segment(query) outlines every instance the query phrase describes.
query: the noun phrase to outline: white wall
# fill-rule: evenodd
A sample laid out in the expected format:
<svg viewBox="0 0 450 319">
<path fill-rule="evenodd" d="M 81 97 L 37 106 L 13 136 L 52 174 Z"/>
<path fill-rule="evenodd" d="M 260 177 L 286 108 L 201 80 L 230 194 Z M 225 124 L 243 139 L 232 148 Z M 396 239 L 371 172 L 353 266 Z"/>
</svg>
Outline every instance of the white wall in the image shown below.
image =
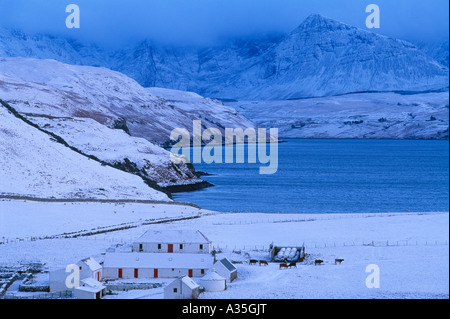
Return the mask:
<svg viewBox="0 0 450 319">
<path fill-rule="evenodd" d="M 183 248 L 181 250 L 180 243 L 173 243 L 173 253 L 203 253 L 208 254 L 212 252 L 212 243 L 183 243 Z M 171 243 L 156 243 L 134 242 L 133 245 L 133 252 L 140 252 L 140 244 L 142 244 L 142 252 L 151 253 L 168 253 L 168 245 Z M 158 249 L 158 244 L 161 244 L 161 249 Z M 203 245 L 203 249 L 200 249 L 200 245 Z"/>
<path fill-rule="evenodd" d="M 186 269 L 170 268 L 168 269 L 158 269 L 158 278 L 176 278 L 182 276 L 189 276 L 189 269 Z M 106 279 L 119 279 L 118 274 L 118 268 L 103 268 L 103 277 Z M 154 278 L 154 268 L 139 268 L 138 271 L 139 278 L 144 278 L 148 279 L 150 278 Z M 134 268 L 122 268 L 122 279 L 130 279 L 134 278 Z M 193 269 L 193 277 L 203 277 L 208 271 L 208 269 L 204 269 L 204 271 L 202 274 L 202 269 Z"/>
<path fill-rule="evenodd" d="M 180 279 L 177 279 L 164 288 L 164 299 L 197 299 L 199 294 L 199 289 L 192 290 L 189 286 L 185 285 Z M 176 288 L 178 292 L 173 292 L 174 288 Z"/>
</svg>

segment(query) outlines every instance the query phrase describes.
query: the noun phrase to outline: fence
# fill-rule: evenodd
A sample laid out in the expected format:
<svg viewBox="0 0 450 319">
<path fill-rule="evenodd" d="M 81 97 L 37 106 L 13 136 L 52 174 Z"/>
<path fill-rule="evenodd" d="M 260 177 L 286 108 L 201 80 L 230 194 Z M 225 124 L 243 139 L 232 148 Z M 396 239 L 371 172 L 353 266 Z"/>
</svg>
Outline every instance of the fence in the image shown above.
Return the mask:
<svg viewBox="0 0 450 319">
<path fill-rule="evenodd" d="M 70 291 L 63 291 L 65 292 L 52 293 L 48 293 L 34 294 L 26 296 L 9 295 L 5 295 L 3 299 L 65 299 L 72 298 L 72 292 Z"/>
<path fill-rule="evenodd" d="M 336 241 L 330 242 L 305 242 L 304 245 L 306 249 L 319 248 L 346 247 L 388 247 L 411 246 L 448 246 L 449 244 L 447 240 L 386 240 L 379 241 L 356 241 L 340 242 Z M 247 251 L 270 251 L 270 245 L 238 244 L 214 244 L 214 248 L 217 250 Z M 282 244 L 286 247 L 297 247 L 298 243 L 296 244 Z"/>
</svg>

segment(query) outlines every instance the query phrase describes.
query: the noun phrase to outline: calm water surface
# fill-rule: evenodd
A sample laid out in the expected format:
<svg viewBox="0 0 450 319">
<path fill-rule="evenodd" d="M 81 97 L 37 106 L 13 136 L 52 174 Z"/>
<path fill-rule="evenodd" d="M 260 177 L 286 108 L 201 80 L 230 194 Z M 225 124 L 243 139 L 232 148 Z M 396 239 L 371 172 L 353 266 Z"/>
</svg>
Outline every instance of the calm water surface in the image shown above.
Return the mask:
<svg viewBox="0 0 450 319">
<path fill-rule="evenodd" d="M 449 207 L 449 141 L 356 140 L 286 140 L 288 142 L 279 144 L 279 171 L 273 175 L 259 175 L 260 164 L 195 164 L 196 169 L 214 175 L 203 177 L 215 187 L 188 193 L 179 193 L 174 195 L 175 200 L 192 202 L 206 209 L 219 211 L 285 213 L 347 213 L 370 212 L 400 212 L 413 211 L 417 212 L 448 211 Z M 247 147 L 241 145 L 233 147 Z"/>
</svg>

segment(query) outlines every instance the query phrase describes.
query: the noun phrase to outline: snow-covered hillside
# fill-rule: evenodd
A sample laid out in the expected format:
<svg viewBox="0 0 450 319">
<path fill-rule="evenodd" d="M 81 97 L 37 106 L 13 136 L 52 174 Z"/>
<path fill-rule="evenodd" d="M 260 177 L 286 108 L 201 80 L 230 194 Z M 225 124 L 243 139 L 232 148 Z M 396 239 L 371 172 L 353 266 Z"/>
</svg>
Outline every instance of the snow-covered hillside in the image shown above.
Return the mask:
<svg viewBox="0 0 450 319">
<path fill-rule="evenodd" d="M 227 104 L 235 108 L 241 113 L 262 127 L 278 127 L 280 138 L 380 138 L 395 139 L 449 139 L 449 92 L 438 93 L 404 95 L 392 93 L 370 93 L 352 94 L 340 96 L 286 101 L 241 101 Z"/>
<path fill-rule="evenodd" d="M 120 73 L 103 68 L 70 65 L 51 60 L 45 60 L 21 58 L 0 58 L 0 96 L 19 111 L 31 115 L 49 115 L 53 117 L 68 117 L 91 118 L 102 124 L 112 128 L 119 126 L 127 129 L 132 136 L 144 138 L 153 143 L 162 144 L 170 140 L 170 133 L 177 128 L 186 128 L 192 132 L 192 121 L 200 119 L 206 127 L 215 127 L 222 130 L 224 126 L 232 128 L 243 127 L 254 127 L 254 125 L 235 111 L 225 106 L 217 100 L 204 99 L 199 96 L 187 103 L 182 102 L 182 107 L 178 107 L 179 103 L 173 103 L 155 95 L 130 78 Z M 171 91 L 170 99 L 180 102 L 185 96 L 194 96 L 189 93 Z M 163 97 L 167 91 L 157 90 Z"/>
<path fill-rule="evenodd" d="M 110 50 L 66 39 L 43 35 L 29 35 L 14 31 L 0 30 L 0 56 L 17 56 L 55 59 L 72 64 L 102 66 L 119 71 L 133 78 L 146 87 L 160 87 L 191 91 L 210 97 L 241 100 L 279 99 L 324 96 L 348 93 L 372 91 L 420 91 L 437 90 L 448 87 L 448 66 L 444 66 L 410 43 L 386 37 L 315 14 L 307 18 L 298 28 L 281 38 L 257 38 L 247 41 L 238 41 L 223 46 L 200 49 L 167 47 L 160 47 L 147 40 L 133 47 L 115 50 Z"/>
<path fill-rule="evenodd" d="M 26 123 L 14 115 L 5 107 L 0 106 L 0 196 L 25 196 L 43 198 L 86 198 L 109 199 L 133 199 L 165 201 L 169 201 L 167 195 L 150 188 L 140 177 L 109 167 L 80 154 L 59 143 L 49 135 Z"/>
<path fill-rule="evenodd" d="M 52 60 L 46 60 L 19 58 L 0 58 L 0 97 L 31 121 L 64 138 L 73 146 L 108 163 L 151 179 L 163 187 L 195 184 L 199 187 L 207 183 L 197 177 L 194 168 L 190 165 L 180 162 L 173 163 L 169 152 L 154 144 L 163 144 L 169 142 L 171 131 L 177 128 L 186 128 L 192 132 L 193 120 L 201 120 L 204 127 L 215 127 L 223 131 L 224 127 L 238 128 L 255 127 L 252 123 L 237 113 L 234 109 L 224 106 L 222 102 L 203 98 L 193 93 L 158 89 L 145 89 L 135 81 L 120 73 L 101 68 L 69 65 Z"/>
<path fill-rule="evenodd" d="M 164 187 L 187 185 L 196 184 L 206 183 L 196 176 L 194 171 L 188 166 L 181 163 L 177 164 L 172 162 L 170 152 L 143 139 L 130 136 L 122 130 L 112 129 L 100 124 L 94 120 L 89 118 L 50 118 L 46 116 L 30 116 L 27 118 L 41 127 L 62 137 L 66 142 L 87 154 L 92 155 L 108 163 L 127 171 L 134 172 L 134 165 L 140 174 L 156 182 L 159 186 Z"/>
</svg>

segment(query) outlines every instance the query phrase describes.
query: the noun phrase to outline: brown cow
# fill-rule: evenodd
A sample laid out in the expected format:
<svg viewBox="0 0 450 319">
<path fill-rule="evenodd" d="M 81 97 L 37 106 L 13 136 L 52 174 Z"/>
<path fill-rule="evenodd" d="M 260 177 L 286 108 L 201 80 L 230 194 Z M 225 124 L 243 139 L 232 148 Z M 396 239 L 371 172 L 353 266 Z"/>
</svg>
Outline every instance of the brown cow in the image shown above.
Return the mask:
<svg viewBox="0 0 450 319">
<path fill-rule="evenodd" d="M 285 263 L 281 263 L 283 264 L 280 264 L 279 268 L 282 269 L 288 269 L 288 265 Z"/>
<path fill-rule="evenodd" d="M 325 261 L 321 260 L 315 260 L 315 265 L 319 265 L 323 263 Z"/>
<path fill-rule="evenodd" d="M 335 264 L 339 263 L 340 264 L 345 260 L 343 259 L 335 259 Z"/>
<path fill-rule="evenodd" d="M 268 262 L 264 260 L 260 260 L 259 262 L 259 266 L 263 265 L 268 266 Z"/>
</svg>

